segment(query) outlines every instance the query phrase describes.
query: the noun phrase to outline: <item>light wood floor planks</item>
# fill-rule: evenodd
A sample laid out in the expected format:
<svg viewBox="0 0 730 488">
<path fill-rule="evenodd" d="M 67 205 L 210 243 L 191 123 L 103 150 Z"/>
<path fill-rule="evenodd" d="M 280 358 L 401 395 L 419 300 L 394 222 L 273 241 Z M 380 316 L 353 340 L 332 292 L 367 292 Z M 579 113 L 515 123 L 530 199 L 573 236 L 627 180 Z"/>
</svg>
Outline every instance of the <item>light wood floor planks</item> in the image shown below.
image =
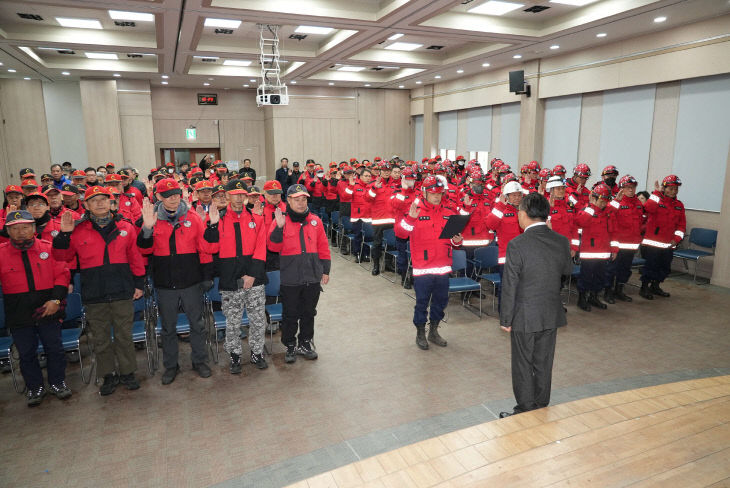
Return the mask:
<svg viewBox="0 0 730 488">
<path fill-rule="evenodd" d="M 730 487 L 730 375 L 668 384 L 588 398 L 490 422 L 427 440 L 348 465 L 294 484 L 288 488 L 394 488 L 563 487 Z"/>
</svg>

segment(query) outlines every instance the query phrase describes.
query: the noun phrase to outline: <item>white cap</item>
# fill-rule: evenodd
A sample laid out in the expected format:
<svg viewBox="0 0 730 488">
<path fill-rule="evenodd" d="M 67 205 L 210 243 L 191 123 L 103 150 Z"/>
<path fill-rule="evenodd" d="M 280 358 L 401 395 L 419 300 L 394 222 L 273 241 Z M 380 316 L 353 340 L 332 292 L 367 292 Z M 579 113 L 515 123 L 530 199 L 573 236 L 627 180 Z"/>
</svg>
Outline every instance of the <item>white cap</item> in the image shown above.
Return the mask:
<svg viewBox="0 0 730 488">
<path fill-rule="evenodd" d="M 522 193 L 522 187 L 518 182 L 514 181 L 509 181 L 504 187 L 502 191 L 502 193 L 506 195 L 507 194 L 511 193 L 518 192 Z"/>
<path fill-rule="evenodd" d="M 546 190 L 550 190 L 553 188 L 560 187 L 564 187 L 565 185 L 564 181 L 563 180 L 560 176 L 553 176 L 549 178 L 549 179 L 546 186 Z"/>
</svg>

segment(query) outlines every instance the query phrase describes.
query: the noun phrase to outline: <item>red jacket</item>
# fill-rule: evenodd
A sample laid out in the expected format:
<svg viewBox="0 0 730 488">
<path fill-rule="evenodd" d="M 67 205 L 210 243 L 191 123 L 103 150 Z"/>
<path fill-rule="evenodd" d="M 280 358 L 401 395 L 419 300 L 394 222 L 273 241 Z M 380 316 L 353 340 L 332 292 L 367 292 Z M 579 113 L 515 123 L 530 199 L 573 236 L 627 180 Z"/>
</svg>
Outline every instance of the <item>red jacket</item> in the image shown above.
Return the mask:
<svg viewBox="0 0 730 488">
<path fill-rule="evenodd" d="M 568 197 L 569 203 L 577 210 L 581 210 L 589 204 L 590 190 L 584 186 L 579 193 L 577 190 L 578 184 L 572 177 L 566 181 L 566 191 L 569 196 Z"/>
<path fill-rule="evenodd" d="M 342 178 L 337 184 L 337 191 L 339 199 L 341 203 L 352 203 L 353 191 L 349 184 L 348 180 Z"/>
<path fill-rule="evenodd" d="M 57 259 L 75 263 L 77 256 L 80 267 L 82 299 L 87 303 L 98 303 L 131 299 L 135 289 L 143 289 L 145 270 L 142 257 L 136 245 L 137 229 L 130 223 L 117 215 L 112 222 L 102 229 L 91 222 L 85 215 L 76 225 L 72 232 L 61 232 L 53 239 L 53 254 Z"/>
<path fill-rule="evenodd" d="M 332 178 L 323 180 L 324 190 L 324 196 L 326 200 L 336 200 L 338 197 L 338 180 L 333 177 Z"/>
<path fill-rule="evenodd" d="M 407 213 L 397 225 L 410 237 L 411 257 L 414 277 L 431 274 L 436 275 L 450 274 L 452 270 L 452 247 L 456 246 L 450 239 L 438 239 L 449 217 L 457 213 L 442 204 L 435 206 L 421 199 L 418 204 L 420 212 L 417 218 L 413 218 Z"/>
<path fill-rule="evenodd" d="M 467 206 L 462 203 L 460 213 L 465 214 L 472 214 L 466 227 L 462 233 L 463 239 L 462 246 L 473 247 L 487 246 L 493 240 L 494 236 L 492 232 L 486 227 L 486 219 L 491 211 L 491 202 L 489 202 L 486 194 L 482 193 L 477 195 L 471 195 L 471 204 Z"/>
<path fill-rule="evenodd" d="M 141 216 L 141 206 L 137 201 L 134 194 L 128 193 L 124 193 L 116 195 L 117 200 L 119 201 L 118 208 L 118 213 L 136 225 Z"/>
<path fill-rule="evenodd" d="M 390 200 L 391 210 L 394 220 L 396 224 L 407 214 L 412 203 L 417 198 L 418 194 L 414 189 L 406 189 L 401 187 L 401 188 L 395 191 Z M 394 230 L 397 237 L 402 238 L 407 238 L 408 236 L 399 225 L 394 225 Z"/>
<path fill-rule="evenodd" d="M 352 201 L 350 217 L 351 222 L 355 222 L 359 220 L 366 222 L 371 222 L 371 205 L 375 195 L 369 195 L 369 185 L 366 185 L 357 179 L 354 185 L 348 185 L 348 190 L 352 191 Z"/>
<path fill-rule="evenodd" d="M 40 319 L 33 318 L 34 311 L 50 300 L 61 300 L 65 298 L 70 279 L 70 274 L 64 261 L 54 258 L 51 242 L 36 239 L 31 248 L 26 251 L 20 251 L 9 242 L 0 245 L 0 254 L 4 257 L 0 261 L 0 284 L 3 294 L 5 313 L 5 324 L 11 329 L 35 325 Z M 62 318 L 60 312 L 57 317 L 48 317 L 44 319 L 55 320 Z"/>
<path fill-rule="evenodd" d="M 142 192 L 137 188 L 132 185 L 130 185 L 130 186 L 124 189 L 124 192 L 135 199 L 140 206 L 140 208 L 143 204 L 143 197 L 144 199 Z"/>
<path fill-rule="evenodd" d="M 300 215 L 286 215 L 284 227 L 280 229 L 274 221 L 268 231 L 268 247 L 271 251 L 280 253 L 280 277 L 282 286 L 294 286 L 319 283 L 323 274 L 330 275 L 331 259 L 328 239 L 321 220 L 318 216 L 308 212 Z"/>
<path fill-rule="evenodd" d="M 313 173 L 306 171 L 299 177 L 298 183 L 303 184 L 307 189 L 310 194 L 312 198 L 318 198 L 323 197 L 324 193 L 324 186 L 321 179 Z"/>
<path fill-rule="evenodd" d="M 643 207 L 648 217 L 646 225 L 646 230 L 642 244 L 654 247 L 667 248 L 680 243 L 684 237 L 686 230 L 686 222 L 685 211 L 683 203 L 675 198 L 671 198 L 664 196 L 660 191 L 654 191 Z"/>
<path fill-rule="evenodd" d="M 538 183 L 540 183 L 536 180 L 532 180 L 528 183 L 523 180 L 521 183 L 522 188 L 529 193 L 536 192 L 538 191 Z"/>
<path fill-rule="evenodd" d="M 567 199 L 563 198 L 561 199 L 555 199 L 548 218 L 551 224 L 552 230 L 566 237 L 570 241 L 572 246 L 578 246 L 580 243 L 579 237 L 575 223 L 575 209 L 569 205 Z"/>
<path fill-rule="evenodd" d="M 496 233 L 499 252 L 498 255 L 498 263 L 503 265 L 506 261 L 506 252 L 509 241 L 521 234 L 523 229 L 519 226 L 518 215 L 518 209 L 511 205 L 499 201 L 492 207 L 492 211 L 487 215 L 486 222 L 486 227 Z"/>
<path fill-rule="evenodd" d="M 634 250 L 638 249 L 642 239 L 641 235 L 643 230 L 645 220 L 644 209 L 640 200 L 636 197 L 631 197 L 623 196 L 620 202 L 614 199 L 610 203 L 607 208 L 609 213 L 609 229 L 611 233 L 612 246 L 618 247 L 619 250 Z"/>
<path fill-rule="evenodd" d="M 245 208 L 239 214 L 232 210 L 229 204 L 221 218 L 218 225 L 219 247 L 217 261 L 217 268 L 220 278 L 219 289 L 227 291 L 234 291 L 239 289 L 237 280 L 245 275 L 255 277 L 254 286 L 266 284 L 265 264 L 267 232 L 264 223 L 264 217 L 253 213 Z"/>
<path fill-rule="evenodd" d="M 395 221 L 390 203 L 393 193 L 391 187 L 383 183 L 381 187 L 379 188 L 374 185 L 370 185 L 368 193 L 370 196 L 375 195 L 371 205 L 372 224 L 377 225 L 394 224 Z"/>
<path fill-rule="evenodd" d="M 605 208 L 601 209 L 590 203 L 588 206 L 577 212 L 575 219 L 576 225 L 582 229 L 581 239 L 579 248 L 576 246 L 572 246 L 573 250 L 580 251 L 580 259 L 610 259 L 612 253 L 618 252 L 618 247 L 612 244 L 610 236 L 609 223 L 609 213 Z"/>
</svg>

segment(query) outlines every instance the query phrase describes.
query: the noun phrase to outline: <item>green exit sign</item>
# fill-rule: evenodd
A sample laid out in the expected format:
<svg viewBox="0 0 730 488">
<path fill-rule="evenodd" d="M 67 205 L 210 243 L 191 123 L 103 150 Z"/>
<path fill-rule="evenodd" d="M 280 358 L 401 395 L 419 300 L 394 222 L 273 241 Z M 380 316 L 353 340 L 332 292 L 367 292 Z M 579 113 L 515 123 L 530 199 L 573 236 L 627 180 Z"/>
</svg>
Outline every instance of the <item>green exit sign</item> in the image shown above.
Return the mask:
<svg viewBox="0 0 730 488">
<path fill-rule="evenodd" d="M 196 138 L 196 129 L 194 128 L 187 128 L 185 129 L 186 135 L 186 139 L 189 140 L 195 140 Z"/>
</svg>

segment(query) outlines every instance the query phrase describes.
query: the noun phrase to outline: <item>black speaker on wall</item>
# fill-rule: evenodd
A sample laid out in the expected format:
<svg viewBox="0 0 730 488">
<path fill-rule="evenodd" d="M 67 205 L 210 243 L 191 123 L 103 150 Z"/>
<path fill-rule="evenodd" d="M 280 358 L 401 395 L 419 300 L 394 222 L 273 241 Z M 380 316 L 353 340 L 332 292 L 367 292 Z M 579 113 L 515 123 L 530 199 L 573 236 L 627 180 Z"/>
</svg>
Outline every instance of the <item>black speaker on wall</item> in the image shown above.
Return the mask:
<svg viewBox="0 0 730 488">
<path fill-rule="evenodd" d="M 509 71 L 509 91 L 515 93 L 519 93 L 524 91 L 524 70 L 520 70 L 516 71 Z"/>
</svg>

